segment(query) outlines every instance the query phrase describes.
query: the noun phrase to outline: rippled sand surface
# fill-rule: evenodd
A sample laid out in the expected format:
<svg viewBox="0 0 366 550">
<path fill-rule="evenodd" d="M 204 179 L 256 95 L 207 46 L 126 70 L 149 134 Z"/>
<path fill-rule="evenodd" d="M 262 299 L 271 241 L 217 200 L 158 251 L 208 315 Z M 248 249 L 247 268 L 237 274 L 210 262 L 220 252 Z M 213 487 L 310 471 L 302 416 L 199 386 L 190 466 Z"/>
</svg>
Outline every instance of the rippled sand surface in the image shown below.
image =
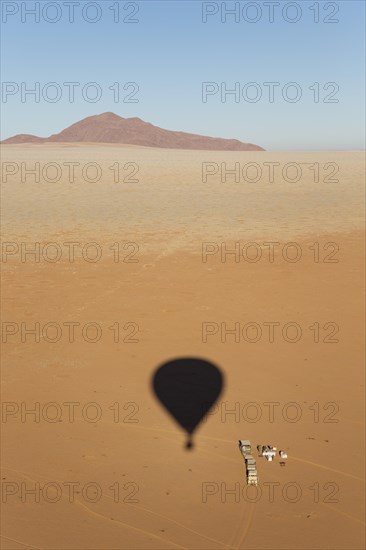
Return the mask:
<svg viewBox="0 0 366 550">
<path fill-rule="evenodd" d="M 3 548 L 122 549 L 315 549 L 364 549 L 364 306 L 361 298 L 364 289 L 363 160 L 362 153 L 215 153 L 84 146 L 4 146 L 2 163 L 80 163 L 99 162 L 104 176 L 95 184 L 78 177 L 70 184 L 64 171 L 59 182 L 20 181 L 20 171 L 2 184 L 4 242 L 2 316 L 7 328 L 2 354 L 3 401 L 7 402 L 2 428 L 2 477 L 10 492 L 3 506 Z M 220 366 L 227 384 L 216 408 L 195 434 L 195 450 L 184 450 L 185 434 L 158 404 L 150 388 L 151 375 L 164 361 L 183 356 L 200 356 Z M 290 183 L 277 175 L 272 182 L 220 181 L 219 174 L 202 181 L 202 162 L 210 162 L 215 171 L 226 161 L 228 169 L 236 164 L 279 162 L 281 169 L 288 163 L 330 164 L 320 180 L 340 166 L 334 182 L 314 181 L 313 172 L 305 170 L 301 181 Z M 247 438 L 256 444 L 272 444 L 288 452 L 285 468 L 258 457 L 259 491 L 246 486 L 244 465 L 236 441 Z M 110 166 L 117 162 L 138 164 L 137 182 L 114 183 Z M 22 246 L 34 249 L 36 241 L 44 246 L 53 241 L 63 251 L 59 262 L 51 259 L 55 250 L 22 256 Z M 96 262 L 80 251 L 82 246 L 93 241 L 103 253 Z M 247 242 L 255 242 L 254 251 L 263 251 L 256 262 L 242 251 Z M 64 242 L 76 242 L 74 262 L 69 261 Z M 49 491 L 36 503 L 33 492 L 38 484 Z M 202 241 L 211 243 L 210 254 L 202 262 Z M 223 245 L 232 250 L 239 246 L 240 256 L 223 254 Z M 70 504 L 69 483 L 76 483 L 75 500 Z M 76 403 L 74 421 L 70 421 L 69 403 Z M 270 257 L 267 242 L 277 242 Z M 274 338 L 269 337 L 269 324 L 275 327 Z M 130 249 L 122 248 L 127 241 L 135 243 Z M 121 245 L 117 262 L 115 242 Z M 70 339 L 70 322 L 76 330 Z M 292 262 L 295 250 L 302 254 Z"/>
<path fill-rule="evenodd" d="M 7 182 L 2 185 L 6 228 L 5 233 L 22 237 L 26 225 L 28 235 L 41 240 L 51 236 L 77 233 L 80 237 L 101 239 L 116 236 L 144 235 L 153 242 L 159 240 L 168 248 L 191 248 L 195 246 L 195 239 L 236 237 L 240 238 L 290 236 L 321 232 L 347 231 L 358 228 L 362 225 L 364 194 L 363 186 L 364 158 L 363 152 L 347 153 L 299 153 L 178 151 L 128 147 L 122 147 L 33 145 L 33 146 L 3 146 L 3 162 L 7 162 Z M 35 163 L 39 163 L 40 182 L 35 184 L 35 176 L 28 172 L 35 169 Z M 73 170 L 75 182 L 70 183 Z M 89 164 L 97 162 L 98 169 Z M 227 170 L 226 183 L 222 181 Z M 228 173 L 236 169 L 238 174 Z"/>
</svg>

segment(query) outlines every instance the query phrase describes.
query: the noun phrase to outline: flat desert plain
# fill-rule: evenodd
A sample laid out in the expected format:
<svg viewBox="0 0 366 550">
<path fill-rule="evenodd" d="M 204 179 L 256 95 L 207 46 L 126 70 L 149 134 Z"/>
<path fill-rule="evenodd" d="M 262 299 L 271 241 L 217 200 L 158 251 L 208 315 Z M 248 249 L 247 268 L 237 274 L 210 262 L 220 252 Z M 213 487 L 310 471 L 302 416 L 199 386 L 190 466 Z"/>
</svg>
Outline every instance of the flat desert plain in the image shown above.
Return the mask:
<svg viewBox="0 0 366 550">
<path fill-rule="evenodd" d="M 360 549 L 364 547 L 363 307 L 364 247 L 362 219 L 364 214 L 363 157 L 361 152 L 298 153 L 182 151 L 115 146 L 49 145 L 4 145 L 2 195 L 3 252 L 2 463 L 3 503 L 2 545 L 4 549 L 292 549 Z M 194 433 L 194 450 L 185 450 L 185 433 L 151 393 L 151 377 L 158 366 L 171 359 L 188 356 L 203 358 L 216 364 L 225 375 L 225 386 L 215 407 Z M 260 478 L 258 488 L 246 486 L 245 468 L 237 440 L 250 439 Z M 286 466 L 257 457 L 257 444 L 271 444 L 287 452 Z M 239 170 L 239 174 L 222 177 L 224 170 Z M 39 181 L 25 170 L 40 170 Z"/>
</svg>

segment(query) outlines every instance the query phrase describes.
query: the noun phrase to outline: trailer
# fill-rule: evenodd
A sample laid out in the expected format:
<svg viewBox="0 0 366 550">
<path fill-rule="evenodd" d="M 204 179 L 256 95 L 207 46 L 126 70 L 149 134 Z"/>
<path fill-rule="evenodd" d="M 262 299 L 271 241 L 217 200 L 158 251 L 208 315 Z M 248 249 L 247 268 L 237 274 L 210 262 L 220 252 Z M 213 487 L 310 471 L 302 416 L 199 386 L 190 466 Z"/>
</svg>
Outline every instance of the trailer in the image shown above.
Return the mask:
<svg viewBox="0 0 366 550">
<path fill-rule="evenodd" d="M 244 455 L 249 454 L 250 456 L 251 452 L 251 442 L 248 440 L 239 440 L 239 446 L 240 450 Z"/>
<path fill-rule="evenodd" d="M 258 484 L 258 475 L 256 474 L 247 477 L 247 484 L 249 485 L 253 485 L 257 486 Z"/>
</svg>

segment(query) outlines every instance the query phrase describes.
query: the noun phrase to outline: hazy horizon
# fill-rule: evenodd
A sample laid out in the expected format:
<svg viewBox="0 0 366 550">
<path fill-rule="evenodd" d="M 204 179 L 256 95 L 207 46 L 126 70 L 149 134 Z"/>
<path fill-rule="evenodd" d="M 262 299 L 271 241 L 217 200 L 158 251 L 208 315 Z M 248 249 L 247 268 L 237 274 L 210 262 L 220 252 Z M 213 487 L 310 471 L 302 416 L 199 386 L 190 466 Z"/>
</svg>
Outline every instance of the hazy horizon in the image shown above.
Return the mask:
<svg viewBox="0 0 366 550">
<path fill-rule="evenodd" d="M 2 47 L 2 140 L 21 133 L 48 136 L 96 113 L 110 111 L 127 118 L 136 116 L 161 128 L 258 144 L 267 150 L 363 150 L 365 146 L 364 121 L 364 3 L 356 1 L 329 3 L 282 3 L 273 12 L 273 22 L 269 21 L 268 2 L 226 2 L 227 14 L 222 13 L 219 2 L 143 1 L 122 3 L 118 16 L 108 3 L 98 16 L 91 8 L 86 13 L 89 19 L 98 18 L 93 24 L 80 17 L 83 4 L 75 8 L 73 24 L 63 2 L 58 13 L 51 7 L 35 22 L 37 15 L 25 11 L 34 9 L 34 2 L 22 2 L 27 7 L 14 14 L 3 2 Z M 246 4 L 257 6 L 257 22 L 249 23 L 256 15 L 253 7 L 243 13 Z"/>
<path fill-rule="evenodd" d="M 291 152 L 312 152 L 343 151 L 347 152 L 358 151 L 364 151 L 366 148 L 353 149 L 331 148 L 333 149 L 292 149 Z M 48 138 L 52 135 L 59 133 L 67 127 L 52 131 L 50 134 L 44 135 L 39 135 L 32 133 L 28 133 L 30 135 L 44 139 Z M 114 146 L 122 146 L 127 144 L 122 144 L 107 142 L 95 142 L 90 141 L 86 142 L 73 142 L 76 143 L 86 143 L 90 144 L 95 143 L 95 145 L 104 144 Z M 289 149 L 265 149 L 266 151 L 273 152 L 285 152 Z M 204 134 L 195 134 L 205 137 L 221 138 L 223 136 L 215 135 L 207 136 Z M 163 128 L 173 132 L 181 130 L 176 128 Z M 2 138 L 1 141 L 17 135 L 25 134 L 25 132 L 21 132 L 20 134 L 15 134 L 6 138 Z M 25 142 L 21 145 L 35 145 L 30 142 Z M 101 115 L 106 113 L 96 113 L 93 115 L 88 116 L 96 116 Z M 238 139 L 233 136 L 227 139 Z M 254 144 L 261 147 L 263 146 L 259 143 Z M 122 117 L 125 118 L 136 118 L 132 116 L 130 117 Z M 57 143 L 64 143 L 62 142 L 57 142 L 53 145 L 57 145 Z M 71 124 L 73 124 L 80 121 L 75 121 Z M 47 145 L 52 145 L 52 143 L 48 143 Z M 151 122 L 146 120 L 143 122 Z M 71 142 L 63 142 L 66 143 L 73 143 Z M 140 146 L 143 147 L 149 147 L 147 146 Z M 186 133 L 192 133 L 191 131 Z M 7 144 L 2 144 L 3 145 L 9 145 Z M 246 151 L 241 151 L 242 153 Z"/>
</svg>

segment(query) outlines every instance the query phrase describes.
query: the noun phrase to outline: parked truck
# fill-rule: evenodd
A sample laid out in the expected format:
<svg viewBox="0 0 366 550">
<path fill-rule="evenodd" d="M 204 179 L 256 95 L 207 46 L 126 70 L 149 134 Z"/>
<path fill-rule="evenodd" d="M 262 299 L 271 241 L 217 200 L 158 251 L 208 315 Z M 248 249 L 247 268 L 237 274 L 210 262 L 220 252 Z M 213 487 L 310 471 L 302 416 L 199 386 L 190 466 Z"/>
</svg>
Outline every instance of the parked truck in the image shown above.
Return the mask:
<svg viewBox="0 0 366 550">
<path fill-rule="evenodd" d="M 251 455 L 251 442 L 248 440 L 239 440 L 239 446 L 240 450 L 243 455 Z"/>
<path fill-rule="evenodd" d="M 249 485 L 253 485 L 257 486 L 258 484 L 258 475 L 256 471 L 254 472 L 250 472 L 247 476 L 247 484 Z"/>
<path fill-rule="evenodd" d="M 257 469 L 256 462 L 254 458 L 251 453 L 251 444 L 249 440 L 239 440 L 239 448 L 243 457 L 245 462 L 246 472 L 246 480 L 248 485 L 253 485 L 257 486 L 258 482 L 258 474 Z"/>
</svg>

